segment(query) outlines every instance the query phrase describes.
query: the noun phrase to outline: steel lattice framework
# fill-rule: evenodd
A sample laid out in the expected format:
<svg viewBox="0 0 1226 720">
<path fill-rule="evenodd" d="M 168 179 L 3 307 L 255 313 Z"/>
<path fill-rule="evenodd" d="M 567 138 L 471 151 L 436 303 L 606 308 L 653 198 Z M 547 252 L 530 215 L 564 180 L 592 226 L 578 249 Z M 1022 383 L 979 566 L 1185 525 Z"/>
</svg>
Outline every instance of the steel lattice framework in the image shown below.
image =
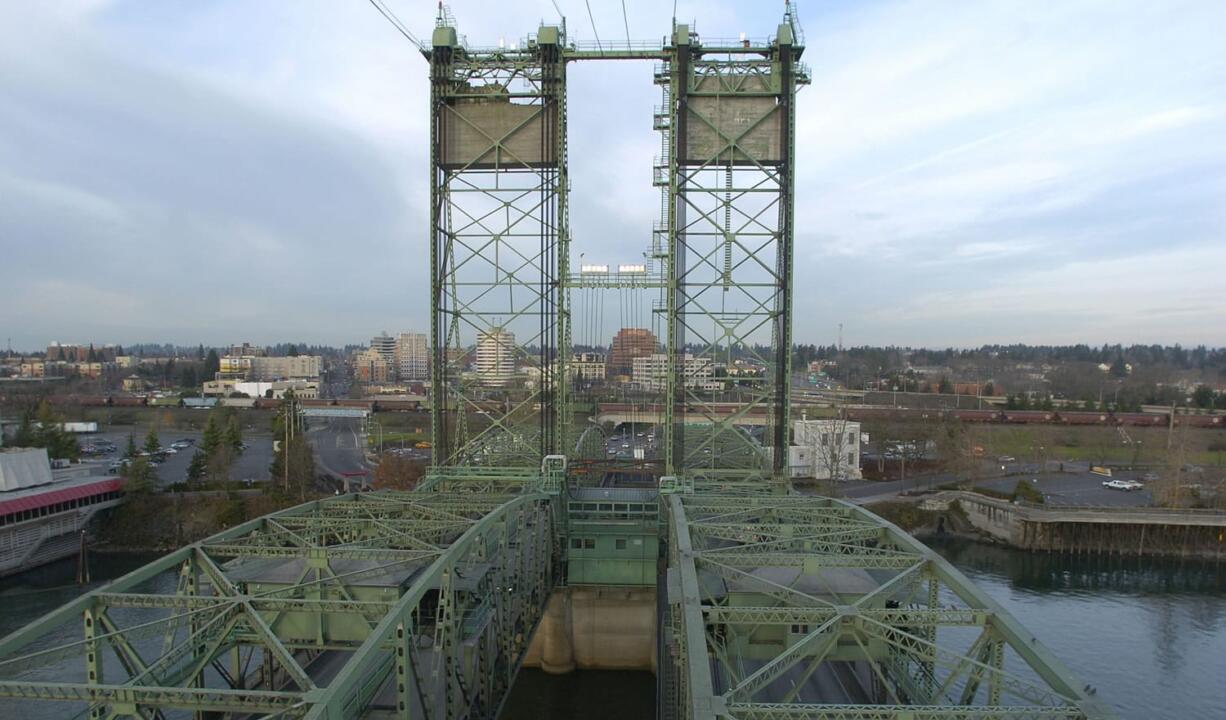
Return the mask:
<svg viewBox="0 0 1226 720">
<path fill-rule="evenodd" d="M 940 557 L 892 525 L 852 505 L 826 498 L 723 496 L 668 494 L 670 568 L 667 587 L 669 609 L 663 623 L 664 643 L 672 657 L 661 658 L 659 666 L 665 674 L 661 716 L 681 718 L 1080 718 L 1111 716 L 1031 634 Z"/>
<path fill-rule="evenodd" d="M 535 467 L 543 456 L 557 453 L 568 421 L 565 376 L 567 333 L 566 296 L 559 278 L 566 276 L 568 256 L 565 69 L 560 28 L 545 27 L 521 49 L 471 50 L 461 43 L 454 27 L 442 25 L 435 30 L 433 47 L 425 51 L 430 64 L 432 357 L 434 462 L 439 467 L 483 465 Z M 536 368 L 538 379 L 529 385 L 511 376 L 521 364 Z M 465 366 L 475 361 L 477 373 L 465 373 Z"/>
<path fill-rule="evenodd" d="M 311 503 L 255 520 L 171 554 L 67 605 L 0 642 L 0 696 L 8 717 L 20 712 L 20 701 L 61 701 L 67 712 L 99 717 L 162 717 L 177 711 L 230 713 L 235 716 L 351 718 L 382 710 L 396 717 L 496 717 L 554 583 L 552 514 L 547 496 L 538 494 L 379 493 L 349 496 Z M 178 582 L 157 583 L 172 572 Z M 61 679 L 75 671 L 75 682 Z"/>
<path fill-rule="evenodd" d="M 804 50 L 787 22 L 769 43 L 703 44 L 687 25 L 677 25 L 655 80 L 664 88 L 659 127 L 663 135 L 662 162 L 656 169 L 657 183 L 666 186 L 667 291 L 666 300 L 669 364 L 665 409 L 665 474 L 745 481 L 782 480 L 786 473 L 789 438 L 788 403 L 790 381 L 792 244 L 796 88 L 809 80 L 798 60 Z M 744 383 L 737 398 L 742 410 L 732 415 L 716 412 L 714 404 L 729 399 L 723 388 L 696 380 L 694 368 L 731 363 L 733 349 L 746 350 L 767 372 Z M 764 410 L 770 420 L 760 441 L 735 428 L 742 416 Z M 688 413 L 706 418 L 701 428 L 683 424 L 679 419 Z M 714 461 L 718 446 L 724 446 L 724 463 Z"/>
</svg>

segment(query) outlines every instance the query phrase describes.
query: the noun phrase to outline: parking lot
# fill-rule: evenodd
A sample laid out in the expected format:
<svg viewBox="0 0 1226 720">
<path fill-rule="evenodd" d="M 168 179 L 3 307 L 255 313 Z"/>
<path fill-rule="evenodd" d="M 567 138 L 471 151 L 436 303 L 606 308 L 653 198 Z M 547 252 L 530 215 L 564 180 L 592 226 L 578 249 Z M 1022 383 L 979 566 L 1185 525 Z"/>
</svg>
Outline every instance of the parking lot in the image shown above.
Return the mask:
<svg viewBox="0 0 1226 720">
<path fill-rule="evenodd" d="M 244 431 L 244 438 L 247 448 L 232 464 L 230 476 L 232 480 L 257 482 L 268 479 L 268 470 L 273 458 L 271 435 L 256 435 Z M 178 441 L 187 439 L 191 444 L 187 448 L 166 455 L 164 461 L 155 468 L 160 486 L 186 481 L 187 468 L 202 436 L 201 432 L 172 430 L 158 434 L 163 449 Z M 102 432 L 78 436 L 78 442 L 83 447 L 99 440 L 112 442 L 116 449 L 111 453 L 90 456 L 82 455 L 82 462 L 91 468 L 91 475 L 110 475 L 109 467 L 123 456 L 128 443 L 129 432 L 110 429 Z M 130 433 L 138 448 L 142 448 L 147 428 L 134 428 Z"/>
</svg>

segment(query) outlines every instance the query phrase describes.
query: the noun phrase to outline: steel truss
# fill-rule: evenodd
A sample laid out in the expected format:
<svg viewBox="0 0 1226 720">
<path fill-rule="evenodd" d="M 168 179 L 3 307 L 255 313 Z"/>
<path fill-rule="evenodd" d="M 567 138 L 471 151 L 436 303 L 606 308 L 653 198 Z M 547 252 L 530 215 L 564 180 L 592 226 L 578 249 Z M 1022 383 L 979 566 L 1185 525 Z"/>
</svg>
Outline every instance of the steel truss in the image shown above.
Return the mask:
<svg viewBox="0 0 1226 720">
<path fill-rule="evenodd" d="M 680 492 L 666 495 L 669 523 L 668 611 L 663 622 L 664 644 L 676 662 L 660 659 L 670 696 L 661 698 L 662 715 L 681 718 L 1085 718 L 1112 717 L 1053 656 L 1003 610 L 940 557 L 892 525 L 853 505 L 825 498 L 686 495 Z"/>
<path fill-rule="evenodd" d="M 663 102 L 656 120 L 664 138 L 656 182 L 665 187 L 664 222 L 668 284 L 666 295 L 669 359 L 665 417 L 666 475 L 686 475 L 695 479 L 786 480 L 789 437 L 788 404 L 790 375 L 794 157 L 794 100 L 797 87 L 809 80 L 798 60 L 804 50 L 787 22 L 768 43 L 705 47 L 686 25 L 676 26 L 664 63 L 657 69 L 656 80 L 663 88 Z M 696 377 L 704 366 L 731 365 L 733 348 L 745 349 L 764 371 L 760 376 L 739 379 L 735 395 L 719 383 L 706 384 Z M 760 441 L 733 427 L 747 415 L 758 411 L 770 418 Z M 717 412 L 714 403 L 731 399 L 742 402 L 742 410 L 730 416 Z M 705 417 L 709 425 L 685 427 L 679 419 L 693 412 Z"/>
<path fill-rule="evenodd" d="M 229 713 L 238 716 L 349 718 L 376 710 L 392 716 L 495 718 L 553 585 L 553 519 L 546 495 L 443 494 L 422 492 L 354 495 L 314 502 L 252 521 L 166 556 L 55 611 L 0 641 L 0 697 L 6 704 L 6 716 L 18 716 L 22 701 L 61 701 L 67 710 L 95 717 L 165 717 L 178 711 Z"/>
<path fill-rule="evenodd" d="M 568 312 L 562 280 L 567 276 L 569 251 L 565 73 L 560 28 L 546 26 L 520 49 L 471 50 L 461 43 L 454 27 L 440 26 L 435 30 L 433 47 L 423 51 L 431 65 L 431 173 L 432 421 L 435 467 L 485 465 L 535 467 L 542 457 L 558 452 L 567 425 L 565 376 Z M 539 377 L 529 380 L 513 375 L 517 367 L 535 367 Z M 473 375 L 464 370 L 475 358 L 479 370 Z"/>
</svg>

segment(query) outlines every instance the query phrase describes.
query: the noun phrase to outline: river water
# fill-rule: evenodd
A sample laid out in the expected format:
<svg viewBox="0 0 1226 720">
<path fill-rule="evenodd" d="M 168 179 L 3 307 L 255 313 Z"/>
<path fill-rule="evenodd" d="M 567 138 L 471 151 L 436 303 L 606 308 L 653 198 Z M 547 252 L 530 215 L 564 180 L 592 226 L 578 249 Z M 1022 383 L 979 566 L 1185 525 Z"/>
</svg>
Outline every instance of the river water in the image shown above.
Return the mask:
<svg viewBox="0 0 1226 720">
<path fill-rule="evenodd" d="M 1023 552 L 962 541 L 933 542 L 935 548 L 1014 615 L 1104 699 L 1128 719 L 1226 720 L 1226 565 L 1144 559 L 1073 558 Z M 567 676 L 551 676 L 533 669 L 522 672 L 503 715 L 504 720 L 536 720 L 650 718 L 654 713 L 654 677 L 649 673 L 580 672 Z M 0 635 L 4 635 L 77 596 L 82 590 L 73 584 L 75 561 L 65 561 L 0 581 Z M 116 577 L 152 559 L 144 556 L 96 555 L 92 564 L 95 582 Z M 0 717 L 7 716 L 0 700 Z"/>
</svg>

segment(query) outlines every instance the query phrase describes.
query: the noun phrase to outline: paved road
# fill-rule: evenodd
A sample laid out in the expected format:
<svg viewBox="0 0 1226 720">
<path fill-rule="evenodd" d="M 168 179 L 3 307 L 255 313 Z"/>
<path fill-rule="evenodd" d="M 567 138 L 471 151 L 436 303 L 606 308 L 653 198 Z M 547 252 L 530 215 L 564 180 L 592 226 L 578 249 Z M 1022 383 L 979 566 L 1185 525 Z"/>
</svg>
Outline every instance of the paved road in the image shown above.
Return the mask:
<svg viewBox="0 0 1226 720">
<path fill-rule="evenodd" d="M 308 438 L 314 448 L 319 470 L 340 479 L 347 473 L 359 471 L 371 472 L 373 468 L 366 461 L 364 449 L 365 439 L 361 432 L 361 421 L 350 418 L 311 418 L 308 433 Z"/>
<path fill-rule="evenodd" d="M 1018 482 L 1029 482 L 1046 497 L 1046 502 L 1051 505 L 1074 506 L 1143 506 L 1153 504 L 1153 496 L 1149 489 L 1127 492 L 1104 488 L 1101 483 L 1108 478 L 1091 473 L 1086 469 L 1070 472 L 1022 472 L 1023 466 L 1016 464 L 1006 464 L 1005 471 L 996 470 L 996 475 L 976 483 L 977 487 L 1012 494 Z M 930 489 L 957 480 L 954 475 L 946 473 L 911 477 L 904 481 L 890 481 L 882 482 L 862 480 L 838 484 L 838 495 L 853 500 L 878 499 L 908 491 Z M 1141 481 L 1142 472 L 1120 470 L 1113 473 L 1113 478 Z M 825 492 L 827 485 L 819 484 L 814 492 Z M 1073 465 L 1065 464 L 1066 471 L 1072 469 Z M 1026 470 L 1038 470 L 1027 466 Z"/>
</svg>

